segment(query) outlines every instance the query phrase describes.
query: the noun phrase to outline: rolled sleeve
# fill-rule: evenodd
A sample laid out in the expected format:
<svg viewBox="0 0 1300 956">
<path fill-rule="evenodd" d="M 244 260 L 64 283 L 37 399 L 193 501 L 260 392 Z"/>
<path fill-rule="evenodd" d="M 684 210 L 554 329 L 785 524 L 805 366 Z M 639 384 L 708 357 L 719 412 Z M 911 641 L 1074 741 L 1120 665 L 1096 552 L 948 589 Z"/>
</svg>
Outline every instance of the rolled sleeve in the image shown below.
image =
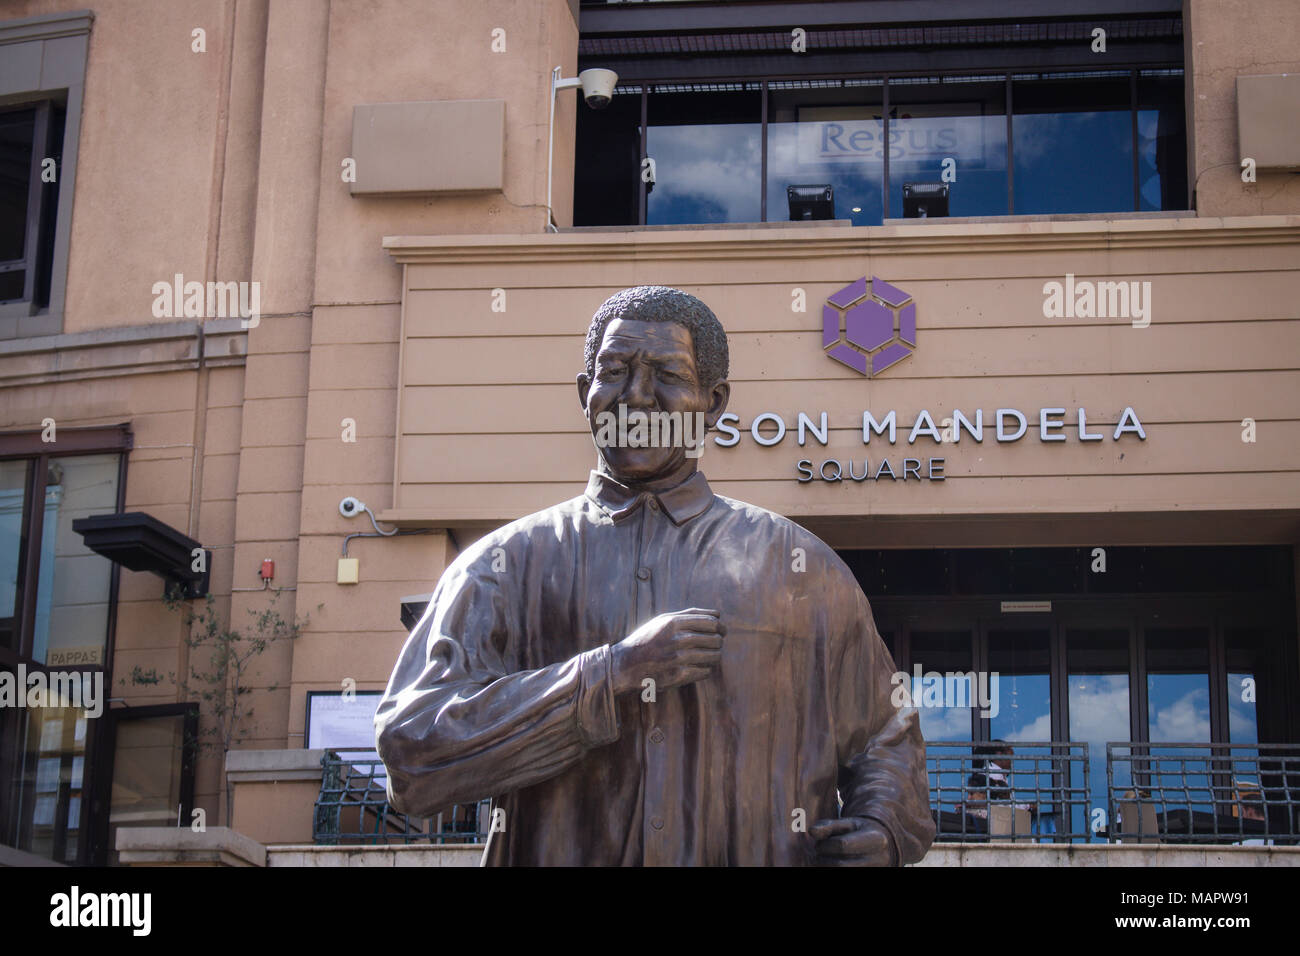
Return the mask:
<svg viewBox="0 0 1300 956">
<path fill-rule="evenodd" d="M 590 748 L 613 742 L 620 735 L 611 670 L 612 662 L 611 646 L 607 644 L 579 655 L 580 687 L 576 712 L 578 725 L 584 739 Z"/>
<path fill-rule="evenodd" d="M 406 813 L 430 815 L 450 805 L 505 794 L 555 776 L 579 761 L 590 748 L 615 741 L 619 732 L 610 677 L 610 653 L 607 645 L 545 667 L 515 672 L 510 666 L 515 609 L 486 562 L 453 565 L 438 585 L 428 611 L 405 644 L 375 716 L 377 750 L 387 769 L 390 803 Z"/>
</svg>

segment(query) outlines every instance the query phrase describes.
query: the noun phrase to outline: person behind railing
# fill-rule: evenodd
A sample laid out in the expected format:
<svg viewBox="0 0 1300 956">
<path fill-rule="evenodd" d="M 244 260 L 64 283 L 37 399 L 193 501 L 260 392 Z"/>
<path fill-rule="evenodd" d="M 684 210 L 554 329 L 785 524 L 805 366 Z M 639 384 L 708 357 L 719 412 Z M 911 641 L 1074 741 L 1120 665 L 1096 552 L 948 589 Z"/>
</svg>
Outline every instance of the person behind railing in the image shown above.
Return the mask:
<svg viewBox="0 0 1300 956">
<path fill-rule="evenodd" d="M 968 816 L 984 819 L 988 819 L 988 804 L 993 801 L 1029 811 L 1032 817 L 1038 813 L 1033 803 L 1012 803 L 1013 787 L 1010 776 L 1014 753 L 1013 746 L 1000 738 L 973 748 L 973 771 L 967 780 L 963 810 Z"/>
</svg>

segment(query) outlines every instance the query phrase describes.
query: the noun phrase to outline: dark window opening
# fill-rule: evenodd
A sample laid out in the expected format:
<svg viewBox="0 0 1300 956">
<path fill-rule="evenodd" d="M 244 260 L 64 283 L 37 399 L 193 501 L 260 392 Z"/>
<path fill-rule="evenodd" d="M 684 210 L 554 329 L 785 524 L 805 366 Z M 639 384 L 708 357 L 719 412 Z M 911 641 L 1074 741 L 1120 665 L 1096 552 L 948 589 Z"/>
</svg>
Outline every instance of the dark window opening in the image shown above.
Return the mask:
<svg viewBox="0 0 1300 956">
<path fill-rule="evenodd" d="M 0 303 L 29 302 L 34 312 L 49 305 L 55 226 L 62 169 L 62 151 L 66 109 L 59 103 L 45 102 L 0 111 Z"/>
<path fill-rule="evenodd" d="M 849 550 L 840 553 L 870 598 L 912 595 L 993 596 L 1008 598 L 1100 594 L 1256 593 L 1283 592 L 1290 590 L 1290 549 L 1271 546 L 1218 547 L 1214 546 L 1161 547 L 1110 546 L 1099 556 L 1090 548 L 1064 548 Z"/>
<path fill-rule="evenodd" d="M 641 122 L 642 98 L 638 91 L 631 96 L 626 90 L 616 89 L 616 94 L 605 109 L 598 111 L 583 107 L 578 110 L 576 142 L 576 180 L 578 187 L 574 194 L 574 223 L 584 225 L 622 225 L 638 223 L 640 216 L 640 165 L 642 131 Z"/>
</svg>

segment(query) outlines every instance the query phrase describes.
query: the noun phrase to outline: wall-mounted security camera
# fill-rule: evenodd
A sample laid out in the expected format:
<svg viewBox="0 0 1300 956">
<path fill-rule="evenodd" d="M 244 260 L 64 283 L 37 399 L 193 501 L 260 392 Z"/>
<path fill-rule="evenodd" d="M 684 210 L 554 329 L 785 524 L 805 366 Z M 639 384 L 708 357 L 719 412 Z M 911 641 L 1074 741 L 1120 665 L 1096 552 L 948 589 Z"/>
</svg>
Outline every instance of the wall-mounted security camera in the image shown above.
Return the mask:
<svg viewBox="0 0 1300 956">
<path fill-rule="evenodd" d="M 343 498 L 339 505 L 339 511 L 342 516 L 349 518 L 354 517 L 368 510 L 366 505 L 353 496 Z"/>
<path fill-rule="evenodd" d="M 600 110 L 605 108 L 610 104 L 614 89 L 618 81 L 618 76 L 614 71 L 603 69 L 589 69 L 579 72 L 579 78 L 584 98 L 588 106 L 595 110 Z"/>
<path fill-rule="evenodd" d="M 619 76 L 613 71 L 605 69 L 590 69 L 581 71 L 578 77 L 563 79 L 561 66 L 555 66 L 551 73 L 550 120 L 548 126 L 548 161 L 546 206 L 548 218 L 547 229 L 554 232 L 557 228 L 553 211 L 552 196 L 555 113 L 555 102 L 558 91 L 580 87 L 587 105 L 594 110 L 602 110 L 609 106 Z"/>
</svg>

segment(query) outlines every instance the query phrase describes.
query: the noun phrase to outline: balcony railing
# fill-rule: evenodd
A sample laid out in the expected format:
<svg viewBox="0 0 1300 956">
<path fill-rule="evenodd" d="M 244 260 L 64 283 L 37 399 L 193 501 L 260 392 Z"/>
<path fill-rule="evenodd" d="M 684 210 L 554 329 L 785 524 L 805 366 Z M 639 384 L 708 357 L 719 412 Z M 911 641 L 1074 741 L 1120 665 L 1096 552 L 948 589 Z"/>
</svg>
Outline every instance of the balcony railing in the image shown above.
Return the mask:
<svg viewBox="0 0 1300 956">
<path fill-rule="evenodd" d="M 1089 749 L 1087 743 L 1055 741 L 1014 743 L 1006 760 L 999 762 L 997 755 L 977 753 L 988 745 L 963 741 L 928 741 L 926 746 L 932 813 L 936 823 L 938 842 L 1069 842 L 1089 839 Z"/>
<path fill-rule="evenodd" d="M 355 844 L 472 844 L 485 842 L 491 817 L 489 799 L 463 805 L 454 805 L 433 818 L 413 817 L 395 810 L 387 803 L 386 772 L 382 762 L 373 751 L 343 753 L 327 751 L 322 761 L 323 770 L 321 791 L 315 805 L 313 832 L 314 843 L 324 845 Z"/>
<path fill-rule="evenodd" d="M 1292 845 L 1300 843 L 1300 747 L 1290 744 L 1150 743 L 1107 743 L 1107 790 L 1111 840 L 1121 842 L 1204 843 L 1266 843 Z"/>
<path fill-rule="evenodd" d="M 1017 742 L 1006 745 L 1004 756 L 989 754 L 987 744 L 968 741 L 928 741 L 927 758 L 931 805 L 940 842 L 1266 843 L 1300 845 L 1300 744 L 1147 743 L 1115 742 L 1106 744 L 1105 789 L 1090 786 L 1090 755 L 1088 743 L 1063 741 Z M 327 752 L 323 760 L 322 786 L 315 808 L 313 834 L 316 844 L 473 844 L 486 842 L 491 816 L 490 800 L 454 806 L 429 819 L 399 813 L 388 805 L 385 768 L 374 752 Z"/>
</svg>

